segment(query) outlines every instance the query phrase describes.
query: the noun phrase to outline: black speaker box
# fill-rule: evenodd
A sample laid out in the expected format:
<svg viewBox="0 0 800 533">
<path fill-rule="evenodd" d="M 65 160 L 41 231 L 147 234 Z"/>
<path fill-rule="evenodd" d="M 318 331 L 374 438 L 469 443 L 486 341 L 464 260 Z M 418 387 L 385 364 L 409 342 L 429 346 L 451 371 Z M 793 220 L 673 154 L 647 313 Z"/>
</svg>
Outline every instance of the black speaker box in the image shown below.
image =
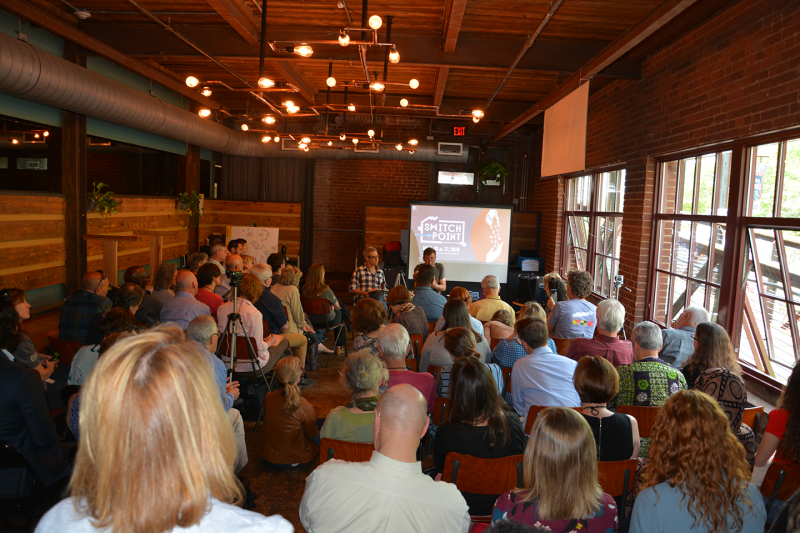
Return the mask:
<svg viewBox="0 0 800 533">
<path fill-rule="evenodd" d="M 542 305 L 547 301 L 548 294 L 543 285 L 543 276 L 531 275 L 521 275 L 519 278 L 517 294 L 517 301 L 522 303 L 533 300 Z"/>
</svg>

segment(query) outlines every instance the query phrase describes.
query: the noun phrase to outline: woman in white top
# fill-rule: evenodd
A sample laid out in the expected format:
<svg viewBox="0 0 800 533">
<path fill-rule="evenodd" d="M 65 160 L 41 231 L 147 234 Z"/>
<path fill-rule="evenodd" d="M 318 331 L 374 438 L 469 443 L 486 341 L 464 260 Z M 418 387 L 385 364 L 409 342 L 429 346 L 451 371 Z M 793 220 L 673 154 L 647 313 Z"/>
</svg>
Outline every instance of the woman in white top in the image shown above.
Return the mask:
<svg viewBox="0 0 800 533">
<path fill-rule="evenodd" d="M 426 372 L 429 365 L 452 366 L 452 358 L 445 348 L 444 340 L 446 331 L 453 328 L 460 327 L 466 328 L 473 333 L 476 346 L 476 356 L 480 361 L 489 364 L 491 360 L 491 350 L 487 341 L 479 331 L 472 328 L 466 305 L 461 299 L 451 299 L 444 306 L 445 329 L 430 335 L 423 345 L 419 371 Z"/>
<path fill-rule="evenodd" d="M 237 450 L 235 438 L 221 402 L 208 400 L 219 397 L 210 366 L 196 363 L 205 357 L 201 346 L 192 341 L 186 341 L 181 330 L 173 326 L 162 327 L 119 341 L 101 358 L 82 392 L 80 441 L 71 484 L 71 497 L 61 501 L 41 519 L 36 532 L 121 532 L 160 533 L 193 527 L 196 532 L 256 530 L 271 533 L 290 533 L 293 529 L 289 522 L 277 515 L 268 517 L 235 506 L 244 497 L 233 471 Z"/>
</svg>

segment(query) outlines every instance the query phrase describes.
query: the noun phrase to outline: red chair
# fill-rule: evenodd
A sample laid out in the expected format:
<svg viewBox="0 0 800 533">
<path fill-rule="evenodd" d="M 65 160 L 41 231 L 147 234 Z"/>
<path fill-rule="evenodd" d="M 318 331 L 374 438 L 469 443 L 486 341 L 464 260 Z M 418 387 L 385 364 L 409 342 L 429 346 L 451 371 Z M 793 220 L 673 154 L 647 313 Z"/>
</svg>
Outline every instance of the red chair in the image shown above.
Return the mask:
<svg viewBox="0 0 800 533">
<path fill-rule="evenodd" d="M 525 434 L 530 435 L 533 426 L 535 422 L 536 418 L 541 411 L 548 408 L 548 406 L 543 406 L 531 405 L 528 411 L 525 426 Z M 571 407 L 571 409 L 579 412 L 581 411 L 581 407 Z"/>
<path fill-rule="evenodd" d="M 616 412 L 630 415 L 637 420 L 640 438 L 651 438 L 652 430 L 656 419 L 661 410 L 661 407 L 618 405 Z"/>
<path fill-rule="evenodd" d="M 423 336 L 418 334 L 416 335 L 409 335 L 410 343 L 412 350 L 413 357 L 416 358 L 418 365 L 421 359 L 421 348 L 424 343 Z"/>
<path fill-rule="evenodd" d="M 449 398 L 437 396 L 435 400 L 432 419 L 434 424 L 438 426 L 442 425 L 445 420 L 446 411 L 450 401 Z"/>
<path fill-rule="evenodd" d="M 50 351 L 51 355 L 59 354 L 58 364 L 71 365 L 72 362 L 76 354 L 84 345 L 79 342 L 62 340 L 48 336 Z"/>
<path fill-rule="evenodd" d="M 777 462 L 770 465 L 760 489 L 761 494 L 769 500 L 765 506 L 767 515 L 769 515 L 771 507 L 776 500 L 786 501 L 800 488 L 800 464 Z"/>
<path fill-rule="evenodd" d="M 323 317 L 326 325 L 323 329 L 312 323 L 312 327 L 319 333 L 323 333 L 327 336 L 328 332 L 334 332 L 334 346 L 341 338 L 345 338 L 344 349 L 346 359 L 348 355 L 345 328 L 345 323 L 331 326 L 330 322 L 327 317 L 331 313 L 332 309 L 330 302 L 327 298 L 322 298 L 308 299 L 301 295 L 301 303 L 304 311 L 311 317 L 317 317 L 318 323 L 321 323 L 318 317 Z M 331 353 L 325 367 L 329 367 L 333 354 Z"/>
<path fill-rule="evenodd" d="M 523 486 L 523 455 L 516 455 L 493 459 L 481 458 L 453 452 L 447 452 L 442 480 L 455 484 L 459 491 L 476 494 L 493 495 L 501 495 L 517 487 Z M 487 522 L 491 521 L 491 516 L 470 516 L 474 522 Z"/>
<path fill-rule="evenodd" d="M 354 462 L 368 462 L 371 457 L 375 446 L 371 443 L 358 443 L 325 438 L 322 438 L 320 444 L 320 465 L 333 458 L 345 461 Z"/>
<path fill-rule="evenodd" d="M 491 351 L 493 352 L 499 343 L 501 339 L 496 338 L 492 338 L 491 340 L 490 347 Z"/>
<path fill-rule="evenodd" d="M 627 502 L 628 494 L 632 488 L 635 477 L 637 465 L 637 459 L 631 459 L 619 461 L 604 461 L 598 462 L 598 481 L 603 491 L 621 502 Z M 625 518 L 626 505 L 620 504 L 618 511 L 618 521 L 621 523 Z"/>
<path fill-rule="evenodd" d="M 414 372 L 418 372 L 417 360 L 414 358 L 406 358 L 405 361 L 406 366 L 408 370 Z"/>
<path fill-rule="evenodd" d="M 429 335 L 433 333 L 434 333 L 436 324 L 437 321 L 428 321 Z"/>
<path fill-rule="evenodd" d="M 759 405 L 758 407 L 748 408 L 745 409 L 742 418 L 742 423 L 747 425 L 753 430 L 755 435 L 758 435 L 761 418 L 763 417 L 764 407 Z"/>
<path fill-rule="evenodd" d="M 567 352 L 574 339 L 552 338 L 556 346 L 556 352 L 561 355 L 566 355 Z"/>
</svg>

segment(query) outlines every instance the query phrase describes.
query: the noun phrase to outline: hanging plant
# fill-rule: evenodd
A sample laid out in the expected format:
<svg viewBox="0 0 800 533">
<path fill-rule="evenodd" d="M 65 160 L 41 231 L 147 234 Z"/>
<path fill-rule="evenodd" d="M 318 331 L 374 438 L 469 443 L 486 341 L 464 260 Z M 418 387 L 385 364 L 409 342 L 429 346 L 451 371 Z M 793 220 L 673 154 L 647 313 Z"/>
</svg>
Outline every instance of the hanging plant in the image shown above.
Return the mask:
<svg viewBox="0 0 800 533">
<path fill-rule="evenodd" d="M 478 174 L 481 181 L 481 186 L 485 189 L 488 181 L 496 181 L 499 185 L 503 185 L 509 174 L 506 168 L 502 163 L 496 162 L 485 162 L 478 167 Z"/>
<path fill-rule="evenodd" d="M 100 190 L 110 186 L 102 182 L 93 182 L 93 190 L 87 196 L 87 210 L 91 212 L 96 211 L 104 218 L 112 213 L 116 213 L 118 207 L 122 204 L 121 200 L 117 201 L 114 196 L 114 192 L 110 190 L 102 194 Z"/>
<path fill-rule="evenodd" d="M 195 191 L 178 193 L 177 200 L 179 209 L 185 211 L 189 216 L 189 222 L 190 226 L 197 226 L 199 223 L 199 218 L 202 214 L 203 209 L 200 206 L 201 196 Z"/>
</svg>

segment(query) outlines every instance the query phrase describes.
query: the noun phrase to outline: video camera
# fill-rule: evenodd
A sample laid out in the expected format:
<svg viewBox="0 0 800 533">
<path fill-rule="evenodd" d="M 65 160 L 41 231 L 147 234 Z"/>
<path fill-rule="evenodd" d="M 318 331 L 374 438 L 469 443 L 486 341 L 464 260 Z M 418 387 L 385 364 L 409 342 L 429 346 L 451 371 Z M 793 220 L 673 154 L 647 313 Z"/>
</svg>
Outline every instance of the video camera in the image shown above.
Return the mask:
<svg viewBox="0 0 800 533">
<path fill-rule="evenodd" d="M 225 270 L 226 277 L 229 279 L 229 283 L 231 287 L 239 287 L 243 278 L 244 272 Z"/>
</svg>

